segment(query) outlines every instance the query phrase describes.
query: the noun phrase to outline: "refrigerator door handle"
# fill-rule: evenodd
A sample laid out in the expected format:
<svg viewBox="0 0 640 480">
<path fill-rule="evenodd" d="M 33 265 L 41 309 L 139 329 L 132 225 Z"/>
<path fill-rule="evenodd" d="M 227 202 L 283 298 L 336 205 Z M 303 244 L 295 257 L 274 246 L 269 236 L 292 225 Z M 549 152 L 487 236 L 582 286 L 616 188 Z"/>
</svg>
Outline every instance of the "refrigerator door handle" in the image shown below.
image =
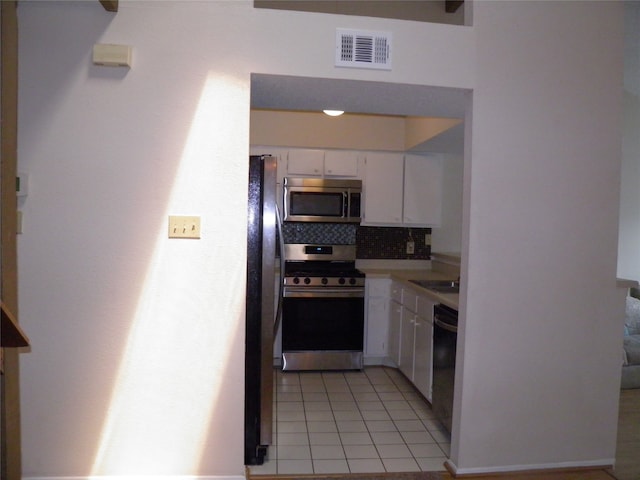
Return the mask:
<svg viewBox="0 0 640 480">
<path fill-rule="evenodd" d="M 277 235 L 279 239 L 280 263 L 280 267 L 278 283 L 278 299 L 274 321 L 274 327 L 273 331 L 275 339 L 278 330 L 280 326 L 282 314 L 283 293 L 284 277 L 285 264 L 284 251 L 285 250 L 281 214 L 276 201 L 275 210 Z"/>
</svg>

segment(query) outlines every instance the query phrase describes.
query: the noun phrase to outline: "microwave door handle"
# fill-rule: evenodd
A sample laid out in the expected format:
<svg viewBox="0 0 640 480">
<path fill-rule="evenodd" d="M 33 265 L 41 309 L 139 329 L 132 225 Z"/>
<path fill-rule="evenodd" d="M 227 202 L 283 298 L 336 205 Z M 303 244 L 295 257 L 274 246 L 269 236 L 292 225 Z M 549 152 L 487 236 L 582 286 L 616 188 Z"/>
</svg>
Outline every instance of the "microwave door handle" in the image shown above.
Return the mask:
<svg viewBox="0 0 640 480">
<path fill-rule="evenodd" d="M 350 202 L 349 192 L 347 191 L 342 192 L 343 198 L 343 213 L 342 217 L 346 219 L 349 215 L 350 209 L 349 200 Z"/>
</svg>

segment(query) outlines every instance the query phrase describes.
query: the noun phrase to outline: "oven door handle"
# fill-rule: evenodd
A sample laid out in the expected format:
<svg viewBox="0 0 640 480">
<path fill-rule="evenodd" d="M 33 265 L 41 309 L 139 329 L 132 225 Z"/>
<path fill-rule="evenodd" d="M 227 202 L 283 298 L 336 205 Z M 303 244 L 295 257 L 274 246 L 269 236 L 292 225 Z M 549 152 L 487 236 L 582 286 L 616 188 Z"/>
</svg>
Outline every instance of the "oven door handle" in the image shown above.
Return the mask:
<svg viewBox="0 0 640 480">
<path fill-rule="evenodd" d="M 437 316 L 435 316 L 434 319 L 434 323 L 439 327 L 445 330 L 453 333 L 457 333 L 458 329 L 457 325 L 452 325 L 443 321 Z"/>
<path fill-rule="evenodd" d="M 342 287 L 335 288 L 327 287 L 316 288 L 310 287 L 290 287 L 288 286 L 284 288 L 284 297 L 287 298 L 350 298 L 364 298 L 365 294 L 364 288 L 354 287 L 356 288 Z"/>
</svg>

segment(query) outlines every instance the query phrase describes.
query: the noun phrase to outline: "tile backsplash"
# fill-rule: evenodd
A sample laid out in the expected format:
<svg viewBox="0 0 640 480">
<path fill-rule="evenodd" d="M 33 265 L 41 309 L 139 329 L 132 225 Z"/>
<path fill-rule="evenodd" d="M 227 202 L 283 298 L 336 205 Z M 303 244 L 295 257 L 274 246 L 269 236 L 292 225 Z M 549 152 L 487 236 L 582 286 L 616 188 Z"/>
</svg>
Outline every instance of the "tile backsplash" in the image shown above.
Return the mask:
<svg viewBox="0 0 640 480">
<path fill-rule="evenodd" d="M 430 259 L 431 247 L 425 244 L 425 235 L 432 233 L 430 228 L 381 227 L 359 226 L 357 232 L 356 238 L 357 254 L 357 259 L 399 259 L 426 260 Z M 411 240 L 414 242 L 414 254 L 406 254 L 407 242 Z"/>
<path fill-rule="evenodd" d="M 286 243 L 335 244 L 356 244 L 358 259 L 399 259 L 426 260 L 430 259 L 430 245 L 425 245 L 425 235 L 431 234 L 431 228 L 378 227 L 360 226 L 349 224 L 314 223 L 285 222 L 283 226 L 284 239 Z M 406 243 L 413 238 L 415 247 L 413 254 L 406 254 Z"/>
<path fill-rule="evenodd" d="M 359 227 L 353 224 L 325 223 L 285 222 L 283 226 L 284 243 L 330 244 L 339 245 L 350 245 L 356 243 L 356 231 Z"/>
</svg>

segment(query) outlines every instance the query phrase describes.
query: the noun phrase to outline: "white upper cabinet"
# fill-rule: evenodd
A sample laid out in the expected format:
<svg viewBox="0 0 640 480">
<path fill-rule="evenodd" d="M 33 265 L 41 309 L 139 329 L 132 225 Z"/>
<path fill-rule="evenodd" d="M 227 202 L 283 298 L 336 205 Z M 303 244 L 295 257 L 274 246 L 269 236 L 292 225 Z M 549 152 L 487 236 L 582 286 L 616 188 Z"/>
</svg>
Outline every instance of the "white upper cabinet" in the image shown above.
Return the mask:
<svg viewBox="0 0 640 480">
<path fill-rule="evenodd" d="M 250 150 L 251 154 L 271 154 L 278 158 L 278 184 L 281 185 L 283 176 L 327 178 L 358 178 L 363 180 L 363 225 L 387 226 L 428 227 L 439 226 L 441 222 L 443 187 L 443 158 L 441 154 L 419 155 L 405 155 L 401 153 L 385 152 L 367 152 L 352 150 L 334 150 L 257 146 L 252 146 Z"/>
<path fill-rule="evenodd" d="M 364 182 L 364 217 L 362 223 L 366 225 L 396 225 L 402 223 L 403 174 L 403 154 L 391 153 L 367 153 L 365 162 L 366 166 Z"/>
<path fill-rule="evenodd" d="M 440 225 L 442 200 L 443 163 L 441 155 L 406 155 L 391 153 L 368 153 L 366 159 L 366 168 L 364 186 L 364 225 L 410 226 L 424 227 Z"/>
<path fill-rule="evenodd" d="M 358 175 L 359 152 L 355 151 L 327 150 L 324 157 L 324 176 L 350 177 L 357 177 Z"/>
<path fill-rule="evenodd" d="M 324 150 L 292 149 L 288 151 L 287 171 L 287 175 L 292 176 L 300 175 L 303 176 L 319 176 L 323 175 L 324 169 Z"/>
<path fill-rule="evenodd" d="M 441 222 L 443 167 L 443 160 L 441 155 L 420 156 L 416 155 L 406 155 L 404 162 L 404 182 L 403 223 L 407 225 L 430 226 L 438 226 Z"/>
<path fill-rule="evenodd" d="M 355 151 L 332 150 L 290 149 L 288 153 L 287 172 L 288 176 L 346 177 L 358 177 L 358 170 L 359 152 Z"/>
</svg>

